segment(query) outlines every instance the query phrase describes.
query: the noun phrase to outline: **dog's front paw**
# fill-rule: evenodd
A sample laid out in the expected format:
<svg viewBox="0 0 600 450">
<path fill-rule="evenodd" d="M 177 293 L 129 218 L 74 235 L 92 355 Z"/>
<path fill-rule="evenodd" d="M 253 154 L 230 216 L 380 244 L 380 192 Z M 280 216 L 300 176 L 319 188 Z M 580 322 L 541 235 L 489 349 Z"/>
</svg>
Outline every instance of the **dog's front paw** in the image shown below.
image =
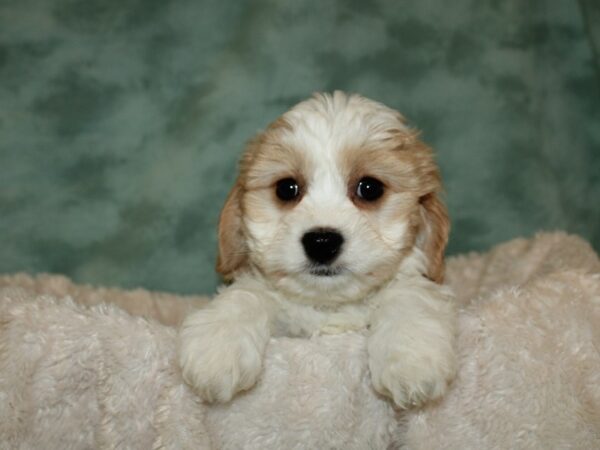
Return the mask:
<svg viewBox="0 0 600 450">
<path fill-rule="evenodd" d="M 187 318 L 180 332 L 179 361 L 184 379 L 205 402 L 228 402 L 236 393 L 251 388 L 256 382 L 261 372 L 263 355 L 268 337 L 260 328 L 232 322 L 214 320 L 210 311 L 199 311 Z"/>
<path fill-rule="evenodd" d="M 376 391 L 383 395 L 391 397 L 396 405 L 401 408 L 417 407 L 430 400 L 436 399 L 444 395 L 450 382 L 454 378 L 456 371 L 456 357 L 451 346 L 445 345 L 435 348 L 431 347 L 407 348 L 389 341 L 385 342 L 384 337 L 370 337 L 369 346 L 369 366 L 373 385 Z"/>
</svg>

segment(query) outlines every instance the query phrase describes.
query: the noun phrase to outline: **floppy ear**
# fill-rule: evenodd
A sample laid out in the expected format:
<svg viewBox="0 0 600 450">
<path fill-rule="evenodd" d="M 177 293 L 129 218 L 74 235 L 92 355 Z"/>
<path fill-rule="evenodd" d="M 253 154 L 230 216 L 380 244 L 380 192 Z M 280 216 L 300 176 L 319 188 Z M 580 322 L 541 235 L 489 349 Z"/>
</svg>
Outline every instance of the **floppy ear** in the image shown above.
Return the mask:
<svg viewBox="0 0 600 450">
<path fill-rule="evenodd" d="M 241 203 L 242 189 L 238 180 L 229 194 L 220 215 L 218 229 L 218 254 L 216 270 L 226 281 L 230 281 L 233 277 L 234 273 L 242 267 L 246 262 L 246 255 L 247 253 L 242 228 L 242 217 Z"/>
<path fill-rule="evenodd" d="M 427 274 L 428 278 L 437 283 L 442 283 L 444 278 L 444 254 L 448 239 L 450 227 L 450 223 L 446 207 L 436 193 L 430 193 L 421 197 L 419 201 L 421 207 L 422 229 L 419 239 L 420 243 L 419 247 L 423 250 L 428 259 Z"/>
</svg>

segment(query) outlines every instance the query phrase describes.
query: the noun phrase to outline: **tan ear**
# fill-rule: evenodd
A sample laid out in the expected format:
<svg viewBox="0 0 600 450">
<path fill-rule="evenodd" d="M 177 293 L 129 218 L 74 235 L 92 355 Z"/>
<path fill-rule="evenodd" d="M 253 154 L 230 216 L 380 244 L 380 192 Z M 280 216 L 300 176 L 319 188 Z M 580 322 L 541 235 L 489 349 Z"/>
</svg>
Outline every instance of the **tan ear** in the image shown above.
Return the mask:
<svg viewBox="0 0 600 450">
<path fill-rule="evenodd" d="M 242 216 L 241 203 L 242 189 L 238 181 L 236 183 L 229 194 L 220 215 L 218 229 L 218 253 L 216 269 L 219 274 L 227 281 L 231 280 L 236 272 L 246 263 L 247 253 L 242 227 Z"/>
<path fill-rule="evenodd" d="M 437 283 L 442 283 L 444 278 L 444 254 L 448 239 L 450 227 L 450 223 L 446 207 L 436 193 L 430 193 L 420 198 L 420 204 L 422 208 L 422 214 L 423 226 L 421 234 L 419 237 L 420 246 L 428 258 L 427 277 Z"/>
</svg>

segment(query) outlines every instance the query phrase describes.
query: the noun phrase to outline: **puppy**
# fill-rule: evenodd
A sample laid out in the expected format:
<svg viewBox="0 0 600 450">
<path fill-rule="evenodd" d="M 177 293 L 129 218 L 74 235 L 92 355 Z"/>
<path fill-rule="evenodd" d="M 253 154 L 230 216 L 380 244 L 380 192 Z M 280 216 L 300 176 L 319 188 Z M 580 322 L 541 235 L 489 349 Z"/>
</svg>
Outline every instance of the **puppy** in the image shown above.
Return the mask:
<svg viewBox="0 0 600 450">
<path fill-rule="evenodd" d="M 240 173 L 220 215 L 217 271 L 232 284 L 222 288 L 210 305 L 187 316 L 180 330 L 179 360 L 184 378 L 206 402 L 227 402 L 238 392 L 251 388 L 260 376 L 265 349 L 271 335 L 304 336 L 366 329 L 370 371 L 374 388 L 402 409 L 442 396 L 455 373 L 455 309 L 451 292 L 441 284 L 444 271 L 443 255 L 450 227 L 447 212 L 439 197 L 441 187 L 440 176 L 430 149 L 418 139 L 418 133 L 408 127 L 399 112 L 360 96 L 336 92 L 332 94 L 317 94 L 292 108 L 249 143 L 240 163 Z"/>
</svg>

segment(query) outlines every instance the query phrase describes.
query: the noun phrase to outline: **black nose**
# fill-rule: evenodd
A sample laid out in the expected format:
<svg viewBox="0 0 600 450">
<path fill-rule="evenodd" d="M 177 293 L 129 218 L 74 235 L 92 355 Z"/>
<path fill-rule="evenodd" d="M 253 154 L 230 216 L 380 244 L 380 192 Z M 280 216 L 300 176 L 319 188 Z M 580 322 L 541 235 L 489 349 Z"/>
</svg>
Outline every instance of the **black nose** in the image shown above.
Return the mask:
<svg viewBox="0 0 600 450">
<path fill-rule="evenodd" d="M 337 231 L 329 229 L 317 229 L 310 232 L 305 233 L 301 240 L 306 254 L 311 261 L 321 264 L 327 264 L 332 262 L 339 254 L 344 240 L 343 236 Z"/>
</svg>

